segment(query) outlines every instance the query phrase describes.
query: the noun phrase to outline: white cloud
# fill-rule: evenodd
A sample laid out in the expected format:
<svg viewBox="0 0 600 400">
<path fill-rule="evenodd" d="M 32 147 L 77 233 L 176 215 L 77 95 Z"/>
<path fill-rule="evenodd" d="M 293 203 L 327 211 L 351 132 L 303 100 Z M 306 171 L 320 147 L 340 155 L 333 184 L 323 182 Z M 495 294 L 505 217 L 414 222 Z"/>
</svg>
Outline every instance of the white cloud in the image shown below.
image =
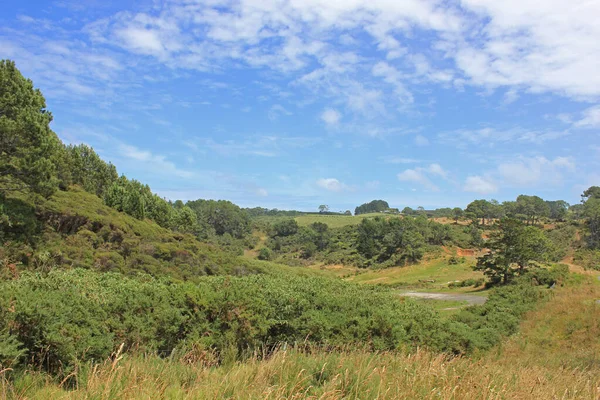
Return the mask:
<svg viewBox="0 0 600 400">
<path fill-rule="evenodd" d="M 600 105 L 596 105 L 587 109 L 582 112 L 583 116 L 582 118 L 574 123 L 574 127 L 585 128 L 600 128 Z"/>
<path fill-rule="evenodd" d="M 256 193 L 257 196 L 263 197 L 267 197 L 268 195 L 268 191 L 266 189 L 262 188 L 258 188 L 255 193 Z"/>
<path fill-rule="evenodd" d="M 427 170 L 428 170 L 428 172 L 434 175 L 436 175 L 445 179 L 449 178 L 448 177 L 448 173 L 438 164 L 434 163 L 429 166 Z"/>
<path fill-rule="evenodd" d="M 118 151 L 121 156 L 134 160 L 136 163 L 144 165 L 149 170 L 155 171 L 164 174 L 173 174 L 182 178 L 190 178 L 194 177 L 194 172 L 189 171 L 178 168 L 175 163 L 167 160 L 165 156 L 154 154 L 149 151 L 140 149 L 134 146 L 122 143 L 118 143 L 117 148 Z"/>
<path fill-rule="evenodd" d="M 318 186 L 329 191 L 336 192 L 341 192 L 347 190 L 348 190 L 348 186 L 337 179 L 333 178 L 321 178 L 316 181 L 317 186 Z"/>
<path fill-rule="evenodd" d="M 210 138 L 206 139 L 202 138 L 190 139 L 183 141 L 182 144 L 194 151 L 204 153 L 208 150 L 224 156 L 232 156 L 232 157 L 244 155 L 262 157 L 278 157 L 288 153 L 293 149 L 308 148 L 320 143 L 322 139 L 314 137 L 261 135 L 246 136 L 243 140 L 235 140 L 231 139 L 219 142 Z"/>
<path fill-rule="evenodd" d="M 321 119 L 329 126 L 337 126 L 341 119 L 341 114 L 337 111 L 334 109 L 328 108 L 326 109 L 325 109 L 321 115 Z"/>
<path fill-rule="evenodd" d="M 506 185 L 517 186 L 531 186 L 538 185 L 542 183 L 551 184 L 556 184 L 561 182 L 563 172 L 571 172 L 575 170 L 575 163 L 570 158 L 564 157 L 557 157 L 552 160 L 539 156 L 529 158 L 523 157 L 515 161 L 501 163 L 497 169 L 500 177 Z"/>
<path fill-rule="evenodd" d="M 440 189 L 432 183 L 423 170 L 412 169 L 408 169 L 396 175 L 398 179 L 403 182 L 410 182 L 417 183 L 432 191 L 437 191 Z"/>
<path fill-rule="evenodd" d="M 477 176 L 469 176 L 466 180 L 463 189 L 468 192 L 472 192 L 482 194 L 488 194 L 496 192 L 498 189 L 497 185 L 487 177 Z"/>
<path fill-rule="evenodd" d="M 386 156 L 381 158 L 385 163 L 392 164 L 416 164 L 422 162 L 422 160 L 404 157 Z"/>
<path fill-rule="evenodd" d="M 417 135 L 414 140 L 414 143 L 418 146 L 425 146 L 429 145 L 429 141 L 426 137 L 421 135 Z"/>
<path fill-rule="evenodd" d="M 534 92 L 553 92 L 576 97 L 600 96 L 600 77 L 596 72 L 600 64 L 600 48 L 592 38 L 600 36 L 600 26 L 597 22 L 600 11 L 600 3 L 586 0 L 550 1 L 541 4 L 536 0 L 462 0 L 463 7 L 478 14 L 481 25 L 473 24 L 471 35 L 447 44 L 455 50 L 448 51 L 455 59 L 458 66 L 473 84 L 495 87 L 502 86 L 521 87 Z"/>
<path fill-rule="evenodd" d="M 412 169 L 407 169 L 397 175 L 397 177 L 400 181 L 417 183 L 432 191 L 439 191 L 439 187 L 432 183 L 430 176 L 438 177 L 447 180 L 448 178 L 448 173 L 438 164 L 434 163 L 425 168 L 419 167 Z"/>
<path fill-rule="evenodd" d="M 278 119 L 280 115 L 284 115 L 289 116 L 293 114 L 293 113 L 286 109 L 286 108 L 279 104 L 275 104 L 269 109 L 268 116 L 270 120 L 274 121 Z"/>
<path fill-rule="evenodd" d="M 482 145 L 487 147 L 514 142 L 533 143 L 539 144 L 569 135 L 570 131 L 536 130 L 529 130 L 522 128 L 516 128 L 501 130 L 489 127 L 475 129 L 463 129 L 439 133 L 438 138 L 444 143 L 450 144 L 460 148 L 464 148 L 468 145 Z"/>
</svg>

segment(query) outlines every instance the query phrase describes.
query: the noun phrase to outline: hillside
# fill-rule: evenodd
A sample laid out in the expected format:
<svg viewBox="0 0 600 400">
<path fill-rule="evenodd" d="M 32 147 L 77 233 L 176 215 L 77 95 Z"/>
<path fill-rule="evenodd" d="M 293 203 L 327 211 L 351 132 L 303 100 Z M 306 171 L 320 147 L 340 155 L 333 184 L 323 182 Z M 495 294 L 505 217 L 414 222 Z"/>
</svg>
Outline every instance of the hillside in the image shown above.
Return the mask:
<svg viewBox="0 0 600 400">
<path fill-rule="evenodd" d="M 23 223 L 18 227 L 21 234 L 31 238 L 25 242 L 9 241 L 0 250 L 0 259 L 15 261 L 16 271 L 28 269 L 43 271 L 58 265 L 62 268 L 84 268 L 102 272 L 116 272 L 128 275 L 143 273 L 158 277 L 167 277 L 177 280 L 194 280 L 205 275 L 242 275 L 279 270 L 285 267 L 240 257 L 237 249 L 228 249 L 218 245 L 199 241 L 191 234 L 174 232 L 158 225 L 151 220 L 135 218 L 105 205 L 100 198 L 73 185 L 66 191 L 57 191 L 47 200 L 24 195 L 6 198 L 7 203 L 18 203 Z"/>
</svg>

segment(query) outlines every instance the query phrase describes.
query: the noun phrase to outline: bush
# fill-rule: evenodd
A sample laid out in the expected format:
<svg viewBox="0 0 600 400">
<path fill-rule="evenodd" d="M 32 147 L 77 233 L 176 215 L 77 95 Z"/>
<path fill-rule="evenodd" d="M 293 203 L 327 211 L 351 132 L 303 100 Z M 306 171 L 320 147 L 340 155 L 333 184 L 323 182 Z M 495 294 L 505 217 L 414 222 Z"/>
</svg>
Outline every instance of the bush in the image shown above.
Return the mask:
<svg viewBox="0 0 600 400">
<path fill-rule="evenodd" d="M 312 344 L 332 348 L 361 344 L 379 350 L 389 350 L 404 346 L 420 346 L 457 353 L 467 352 L 492 339 L 481 339 L 479 332 L 488 332 L 485 338 L 514 331 L 519 316 L 540 294 L 530 286 L 526 289 L 514 286 L 498 289 L 485 306 L 466 311 L 456 321 L 444 320 L 430 307 L 411 300 L 401 300 L 388 289 L 354 284 L 318 277 L 252 275 L 241 277 L 203 277 L 196 283 L 171 283 L 146 276 L 126 278 L 119 274 L 74 270 L 51 272 L 46 276 L 26 272 L 20 279 L 0 283 L 0 337 L 4 339 L 0 351 L 3 364 L 12 356 L 15 368 L 27 361 L 54 374 L 67 374 L 77 363 L 106 358 L 123 342 L 125 347 L 168 355 L 174 350 L 198 347 L 213 351 L 221 360 L 244 357 L 259 349 L 268 350 L 281 344 L 307 341 Z"/>
<path fill-rule="evenodd" d="M 273 258 L 272 251 L 268 248 L 264 247 L 266 248 L 262 248 L 259 252 L 258 257 L 259 260 L 265 260 L 267 261 L 272 259 Z"/>
</svg>

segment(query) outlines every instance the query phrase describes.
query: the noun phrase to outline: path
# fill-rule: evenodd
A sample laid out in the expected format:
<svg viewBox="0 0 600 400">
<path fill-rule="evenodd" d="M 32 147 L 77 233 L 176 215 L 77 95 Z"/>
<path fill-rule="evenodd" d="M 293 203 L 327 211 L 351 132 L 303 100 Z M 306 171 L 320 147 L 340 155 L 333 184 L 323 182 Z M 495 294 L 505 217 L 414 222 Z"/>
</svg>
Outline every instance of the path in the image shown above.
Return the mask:
<svg viewBox="0 0 600 400">
<path fill-rule="evenodd" d="M 461 294 L 435 293 L 417 292 L 401 292 L 400 295 L 402 296 L 436 300 L 458 301 L 462 301 L 466 302 L 470 305 L 480 305 L 485 303 L 488 297 L 475 295 Z"/>
</svg>

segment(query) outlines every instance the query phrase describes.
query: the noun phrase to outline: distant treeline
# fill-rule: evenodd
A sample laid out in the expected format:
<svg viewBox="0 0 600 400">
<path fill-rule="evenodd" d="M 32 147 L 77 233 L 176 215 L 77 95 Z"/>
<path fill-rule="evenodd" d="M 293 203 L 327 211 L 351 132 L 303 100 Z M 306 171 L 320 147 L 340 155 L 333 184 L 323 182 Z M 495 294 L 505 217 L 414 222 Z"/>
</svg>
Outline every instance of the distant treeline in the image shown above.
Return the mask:
<svg viewBox="0 0 600 400">
<path fill-rule="evenodd" d="M 344 212 L 334 212 L 330 211 L 316 212 L 292 210 L 280 210 L 275 208 L 271 209 L 259 207 L 252 208 L 246 208 L 242 209 L 251 217 L 270 216 L 282 216 L 293 217 L 305 215 L 344 215 Z"/>
</svg>

